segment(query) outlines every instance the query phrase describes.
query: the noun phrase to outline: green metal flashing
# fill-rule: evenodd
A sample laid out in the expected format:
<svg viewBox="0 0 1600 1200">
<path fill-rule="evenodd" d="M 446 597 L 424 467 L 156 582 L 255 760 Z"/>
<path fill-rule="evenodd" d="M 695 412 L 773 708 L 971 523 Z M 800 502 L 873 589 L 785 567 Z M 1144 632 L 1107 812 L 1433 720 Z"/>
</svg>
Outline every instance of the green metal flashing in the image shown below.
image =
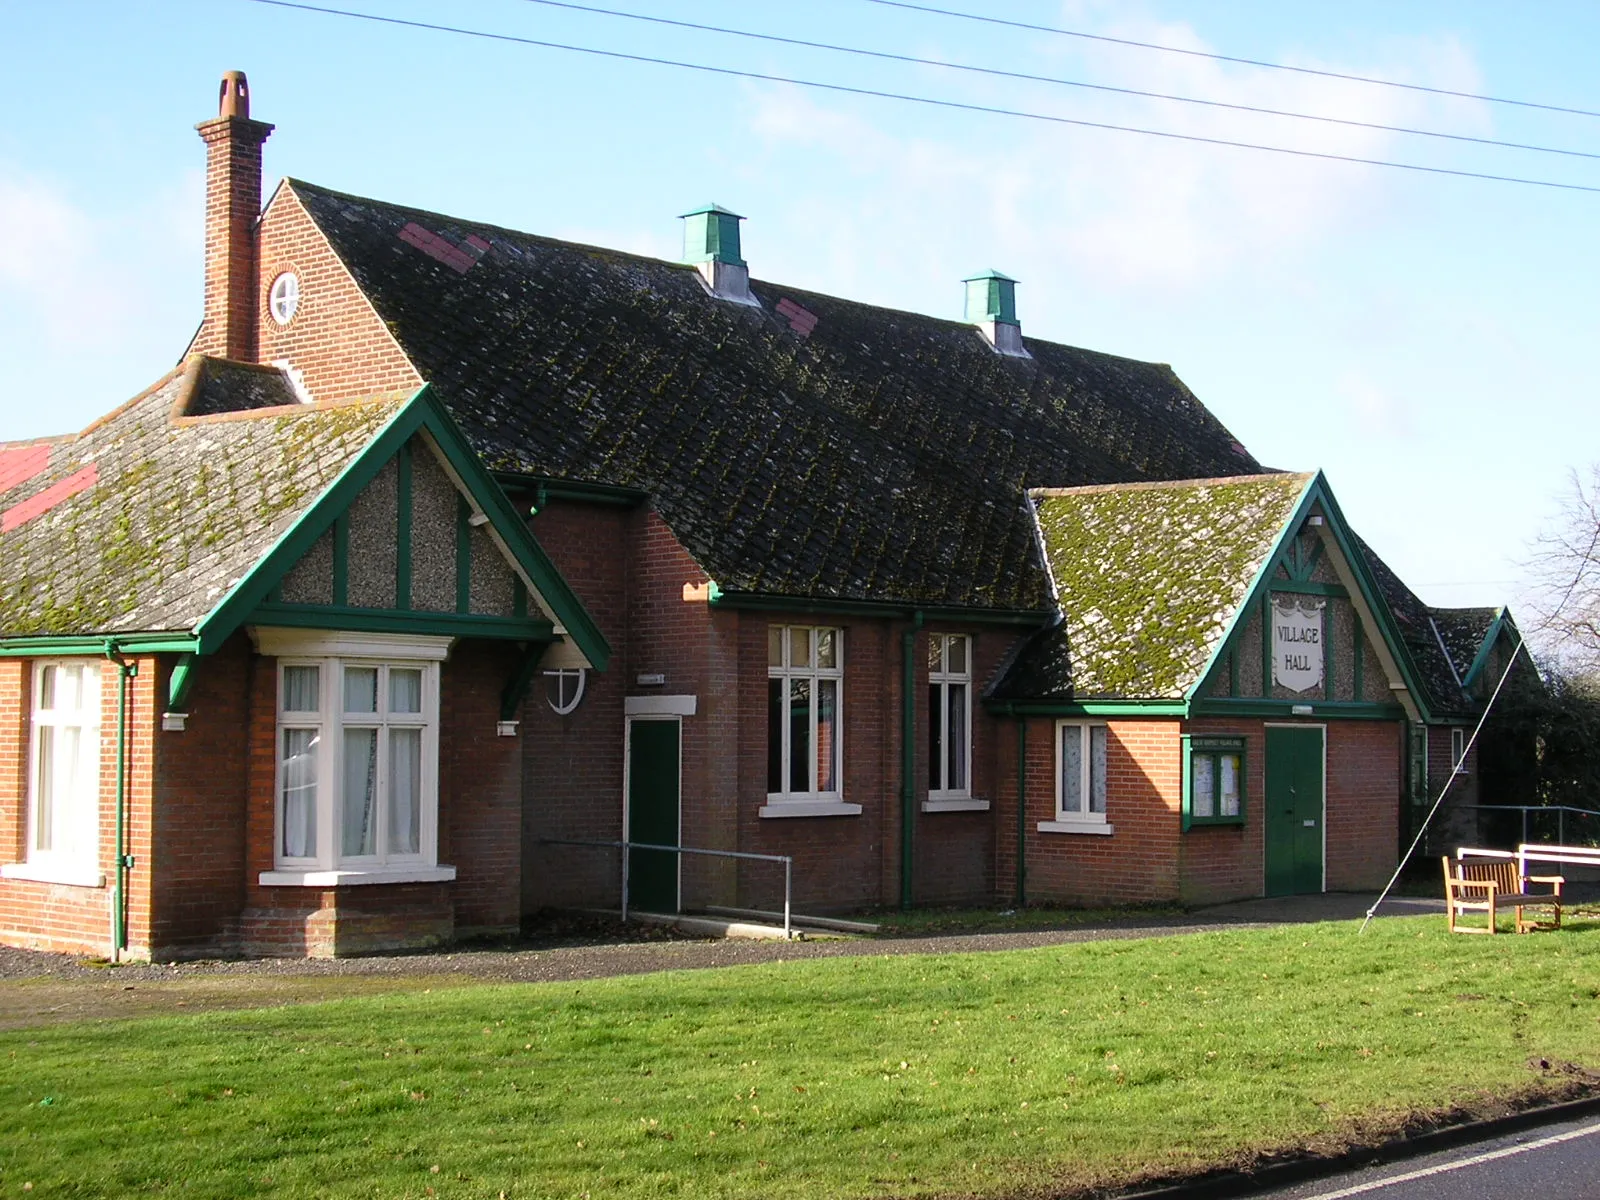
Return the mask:
<svg viewBox="0 0 1600 1200">
<path fill-rule="evenodd" d="M 1495 644 L 1503 632 L 1508 628 L 1515 628 L 1507 608 L 1501 607 L 1482 640 L 1471 665 L 1462 678 L 1462 689 L 1469 691 L 1488 664 L 1489 657 Z"/>
<path fill-rule="evenodd" d="M 634 507 L 648 500 L 648 493 L 637 489 L 576 481 L 559 480 L 511 472 L 495 472 L 494 477 L 507 492 L 518 495 L 532 493 L 536 499 L 536 508 L 543 508 L 545 502 L 552 499 L 583 502 L 618 507 Z"/>
<path fill-rule="evenodd" d="M 551 622 L 543 618 L 510 618 L 483 614 L 431 613 L 399 610 L 270 603 L 263 602 L 248 616 L 250 624 L 381 633 L 392 633 L 543 642 L 558 640 Z"/>
<path fill-rule="evenodd" d="M 335 520 L 333 528 L 333 561 L 332 565 L 333 579 L 332 592 L 334 606 L 344 606 L 348 603 L 349 512 L 343 512 Z M 276 595 L 268 598 L 276 600 Z"/>
<path fill-rule="evenodd" d="M 464 496 L 458 496 L 458 506 L 456 536 L 456 587 L 455 608 L 458 613 L 470 612 L 471 556 L 470 523 L 471 507 Z"/>
<path fill-rule="evenodd" d="M 168 682 L 168 711 L 177 712 L 185 711 L 188 695 L 192 687 L 197 656 L 192 652 L 184 652 L 174 665 Z"/>
<path fill-rule="evenodd" d="M 425 385 L 378 432 L 363 450 L 282 535 L 250 573 L 235 585 L 196 627 L 200 654 L 215 652 L 231 633 L 253 616 L 272 588 L 417 432 L 427 431 L 480 509 L 486 513 L 523 572 L 530 578 L 584 656 L 596 670 L 603 670 L 610 657 L 610 647 L 567 583 L 562 578 L 432 392 L 431 385 Z M 292 606 L 271 606 L 277 613 L 305 611 Z M 422 617 L 430 627 L 439 627 L 442 617 Z M 348 619 L 380 620 L 368 614 Z M 532 639 L 539 635 L 529 632 L 514 636 Z M 465 636 L 505 636 L 484 632 Z M 504 627 L 487 623 L 484 629 Z"/>
<path fill-rule="evenodd" d="M 1296 715 L 1292 710 L 1296 707 L 1308 707 L 1312 709 L 1310 716 L 1349 719 L 1397 720 L 1405 716 L 1402 705 L 1352 701 L 1300 700 L 1285 700 L 1211 697 L 1194 700 L 1190 707 L 1190 715 L 1197 717 L 1210 716 L 1226 716 L 1288 718 Z"/>
<path fill-rule="evenodd" d="M 0 658 L 102 656 L 107 642 L 105 636 L 70 635 L 40 635 L 0 639 Z M 160 653 L 197 653 L 201 644 L 194 635 L 186 632 L 174 633 L 134 633 L 112 635 L 119 652 L 137 654 Z"/>
<path fill-rule="evenodd" d="M 512 673 L 502 691 L 500 699 L 500 721 L 510 721 L 515 719 L 534 677 L 538 665 L 547 647 L 547 642 L 530 642 L 519 657 Z"/>
<path fill-rule="evenodd" d="M 396 577 L 395 608 L 408 611 L 411 607 L 412 562 L 411 557 L 413 499 L 411 444 L 409 440 L 401 444 L 396 455 L 397 477 L 396 528 Z"/>
<path fill-rule="evenodd" d="M 905 620 L 920 612 L 926 621 L 990 625 L 1043 627 L 1055 616 L 1048 610 L 1023 610 L 910 605 L 884 601 L 833 599 L 723 590 L 714 583 L 710 587 L 708 599 L 713 607 L 787 613 L 875 617 L 888 620 Z"/>
</svg>

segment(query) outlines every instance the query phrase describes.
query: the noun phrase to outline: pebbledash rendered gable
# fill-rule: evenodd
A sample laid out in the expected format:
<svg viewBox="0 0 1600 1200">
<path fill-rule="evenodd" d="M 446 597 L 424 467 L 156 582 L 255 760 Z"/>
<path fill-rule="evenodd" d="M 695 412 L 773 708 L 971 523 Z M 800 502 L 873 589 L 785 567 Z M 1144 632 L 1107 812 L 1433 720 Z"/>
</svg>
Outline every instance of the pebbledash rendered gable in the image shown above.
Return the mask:
<svg viewBox="0 0 1600 1200">
<path fill-rule="evenodd" d="M 1166 367 L 1030 340 L 1031 360 L 996 356 L 970 325 L 888 310 L 757 281 L 758 308 L 714 301 L 689 267 L 525 234 L 335 193 L 296 181 L 287 184 L 491 469 L 531 478 L 596 483 L 648 493 L 667 525 L 727 597 L 741 593 L 1042 612 L 1051 605 L 1022 494 L 1031 486 L 1253 473 L 1261 468 Z M 788 315 L 799 309 L 815 320 L 797 324 Z"/>
</svg>

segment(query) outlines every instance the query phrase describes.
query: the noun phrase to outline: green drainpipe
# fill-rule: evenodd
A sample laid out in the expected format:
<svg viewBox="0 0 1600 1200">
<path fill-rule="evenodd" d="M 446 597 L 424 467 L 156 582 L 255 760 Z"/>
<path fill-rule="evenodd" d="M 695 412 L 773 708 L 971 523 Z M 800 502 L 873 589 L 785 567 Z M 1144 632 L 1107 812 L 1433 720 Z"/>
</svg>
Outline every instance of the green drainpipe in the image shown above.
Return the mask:
<svg viewBox="0 0 1600 1200">
<path fill-rule="evenodd" d="M 126 915 L 127 889 L 127 872 L 134 860 L 126 852 L 127 723 L 127 703 L 128 681 L 138 674 L 137 662 L 128 662 L 119 652 L 114 638 L 105 641 L 104 657 L 117 664 L 119 679 L 116 763 L 115 856 L 115 871 L 112 898 L 111 929 L 112 937 L 111 962 L 118 962 L 127 946 Z"/>
<path fill-rule="evenodd" d="M 1015 907 L 1019 910 L 1026 906 L 1025 874 L 1026 788 L 1027 717 L 1018 715 L 1016 719 L 1017 723 L 1017 802 Z"/>
<path fill-rule="evenodd" d="M 904 631 L 902 640 L 903 658 L 902 782 L 901 877 L 900 909 L 911 909 L 913 901 L 913 829 L 915 802 L 915 639 L 924 622 L 924 613 L 918 609 L 913 615 L 910 626 Z"/>
</svg>

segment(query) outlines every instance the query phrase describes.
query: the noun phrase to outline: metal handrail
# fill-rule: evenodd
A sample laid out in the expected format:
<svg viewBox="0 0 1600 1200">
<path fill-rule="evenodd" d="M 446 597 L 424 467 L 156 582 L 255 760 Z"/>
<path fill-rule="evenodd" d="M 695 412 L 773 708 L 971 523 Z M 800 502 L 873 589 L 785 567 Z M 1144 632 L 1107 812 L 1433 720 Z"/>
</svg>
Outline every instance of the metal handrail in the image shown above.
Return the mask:
<svg viewBox="0 0 1600 1200">
<path fill-rule="evenodd" d="M 1541 813 L 1556 812 L 1558 822 L 1557 843 L 1565 843 L 1565 813 L 1571 812 L 1585 816 L 1600 818 L 1600 810 L 1563 805 L 1488 805 L 1482 804 L 1468 805 L 1464 804 L 1457 806 L 1460 810 L 1468 810 L 1482 812 L 1521 812 L 1522 841 L 1527 843 L 1529 835 L 1529 813 Z"/>
<path fill-rule="evenodd" d="M 793 860 L 792 856 L 640 843 L 623 840 L 608 841 L 600 840 L 549 838 L 537 839 L 542 844 L 621 848 L 621 919 L 626 923 L 629 913 L 629 849 L 641 849 L 681 854 L 697 854 L 706 856 L 777 862 L 783 863 L 785 870 L 783 917 L 785 940 L 792 938 L 791 913 L 792 874 Z"/>
</svg>

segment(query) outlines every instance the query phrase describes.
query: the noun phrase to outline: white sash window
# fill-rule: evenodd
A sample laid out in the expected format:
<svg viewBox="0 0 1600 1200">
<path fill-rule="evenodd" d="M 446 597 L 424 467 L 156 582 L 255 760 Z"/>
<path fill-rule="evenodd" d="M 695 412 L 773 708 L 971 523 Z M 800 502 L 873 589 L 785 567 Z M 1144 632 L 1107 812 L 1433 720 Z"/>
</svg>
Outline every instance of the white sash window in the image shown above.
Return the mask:
<svg viewBox="0 0 1600 1200">
<path fill-rule="evenodd" d="M 32 693 L 27 857 L 28 865 L 65 877 L 95 872 L 98 852 L 101 718 L 100 669 L 97 663 L 61 661 L 35 664 Z"/>
</svg>

